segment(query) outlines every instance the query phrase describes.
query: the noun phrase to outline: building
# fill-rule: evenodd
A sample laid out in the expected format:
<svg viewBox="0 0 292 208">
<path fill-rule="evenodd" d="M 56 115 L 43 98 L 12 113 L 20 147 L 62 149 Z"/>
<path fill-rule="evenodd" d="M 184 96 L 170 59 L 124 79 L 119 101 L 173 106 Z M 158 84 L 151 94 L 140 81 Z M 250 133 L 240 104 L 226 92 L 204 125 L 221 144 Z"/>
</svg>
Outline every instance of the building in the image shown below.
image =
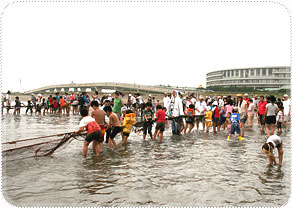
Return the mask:
<svg viewBox="0 0 292 208">
<path fill-rule="evenodd" d="M 213 87 L 247 87 L 257 89 L 272 89 L 276 90 L 283 89 L 290 89 L 291 68 L 288 66 L 279 66 L 277 67 L 269 67 L 249 68 L 231 69 L 214 71 L 207 74 L 206 83 L 206 88 Z"/>
</svg>

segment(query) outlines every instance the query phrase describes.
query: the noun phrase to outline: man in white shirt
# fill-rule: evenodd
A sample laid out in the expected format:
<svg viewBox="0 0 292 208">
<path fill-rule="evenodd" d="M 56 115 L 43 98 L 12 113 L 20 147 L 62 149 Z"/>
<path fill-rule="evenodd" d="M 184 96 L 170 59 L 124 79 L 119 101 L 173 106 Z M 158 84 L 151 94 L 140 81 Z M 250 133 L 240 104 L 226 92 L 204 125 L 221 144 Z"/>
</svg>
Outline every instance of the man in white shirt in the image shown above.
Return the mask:
<svg viewBox="0 0 292 208">
<path fill-rule="evenodd" d="M 201 122 L 203 126 L 203 132 L 205 129 L 205 115 L 207 107 L 207 105 L 205 101 L 204 102 L 204 97 L 201 95 L 200 94 L 199 101 L 196 102 L 195 107 L 195 114 L 197 117 L 196 116 L 197 131 L 199 128 L 199 123 Z"/>
<path fill-rule="evenodd" d="M 166 94 L 168 93 L 164 93 L 163 103 L 163 107 L 167 108 L 168 110 L 168 106 L 170 102 L 170 99 L 168 95 Z"/>
<path fill-rule="evenodd" d="M 284 108 L 284 118 L 283 123 L 284 127 L 290 126 L 290 117 L 291 105 L 291 101 L 286 93 L 284 96 L 283 106 Z"/>
<path fill-rule="evenodd" d="M 169 108 L 169 113 L 171 110 L 171 113 L 170 113 L 173 118 L 171 125 L 172 129 L 172 131 L 173 135 L 177 135 L 180 134 L 180 128 L 181 118 L 180 116 L 184 115 L 183 108 L 182 99 L 179 97 L 178 92 L 179 91 L 173 91 L 173 97 L 171 98 L 171 102 L 173 102 L 173 106 L 170 110 Z"/>
</svg>

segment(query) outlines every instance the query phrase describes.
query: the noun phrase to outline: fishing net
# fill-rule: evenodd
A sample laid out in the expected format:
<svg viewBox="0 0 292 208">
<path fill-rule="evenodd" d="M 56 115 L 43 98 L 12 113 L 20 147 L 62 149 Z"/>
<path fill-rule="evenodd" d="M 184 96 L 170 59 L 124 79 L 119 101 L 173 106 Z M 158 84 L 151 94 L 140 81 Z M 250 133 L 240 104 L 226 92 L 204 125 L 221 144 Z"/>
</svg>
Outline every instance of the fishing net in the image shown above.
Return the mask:
<svg viewBox="0 0 292 208">
<path fill-rule="evenodd" d="M 69 132 L 71 133 L 67 133 L 34 138 L 15 141 L 10 142 L 2 143 L 2 162 L 8 162 L 27 158 L 36 157 L 40 157 L 49 156 L 56 152 L 61 151 L 71 143 L 74 139 L 79 140 L 78 137 L 85 137 L 87 134 L 76 134 L 73 132 Z"/>
</svg>

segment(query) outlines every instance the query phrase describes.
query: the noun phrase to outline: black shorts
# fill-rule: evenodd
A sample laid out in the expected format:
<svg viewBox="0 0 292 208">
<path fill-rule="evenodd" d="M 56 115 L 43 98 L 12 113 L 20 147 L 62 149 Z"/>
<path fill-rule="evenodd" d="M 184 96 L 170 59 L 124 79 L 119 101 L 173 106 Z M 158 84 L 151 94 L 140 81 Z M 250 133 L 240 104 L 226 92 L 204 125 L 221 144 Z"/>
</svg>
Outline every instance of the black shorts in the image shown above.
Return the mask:
<svg viewBox="0 0 292 208">
<path fill-rule="evenodd" d="M 86 136 L 85 141 L 88 141 L 86 142 L 90 143 L 94 140 L 98 142 L 102 142 L 100 136 L 101 132 L 100 131 L 96 131 L 96 132 L 91 133 Z"/>
<path fill-rule="evenodd" d="M 219 117 L 213 117 L 212 121 L 215 122 L 219 122 Z"/>
<path fill-rule="evenodd" d="M 220 123 L 218 124 L 223 125 L 225 123 L 226 119 L 226 117 L 222 116 L 220 118 Z"/>
<path fill-rule="evenodd" d="M 277 128 L 282 128 L 282 122 L 277 122 Z"/>
<path fill-rule="evenodd" d="M 114 139 L 118 133 L 119 133 L 124 129 L 120 126 L 114 126 L 116 127 L 112 127 L 112 130 L 109 136 L 110 139 Z"/>
<path fill-rule="evenodd" d="M 143 126 L 143 134 L 147 134 L 147 130 L 149 135 L 150 134 L 152 133 L 152 122 L 145 122 Z"/>
<path fill-rule="evenodd" d="M 186 123 L 191 124 L 195 123 L 194 122 L 194 117 L 187 117 L 186 119 Z"/>
<path fill-rule="evenodd" d="M 123 132 L 123 135 L 127 137 L 129 137 L 130 133 Z"/>
<path fill-rule="evenodd" d="M 157 130 L 161 130 L 159 131 L 161 132 L 165 131 L 165 122 L 157 122 L 155 129 Z"/>
<path fill-rule="evenodd" d="M 259 116 L 260 124 L 263 125 L 265 125 L 264 114 L 260 115 Z"/>
<path fill-rule="evenodd" d="M 266 116 L 266 122 L 265 120 L 266 124 L 276 124 L 276 116 L 275 115 L 273 116 Z"/>
</svg>

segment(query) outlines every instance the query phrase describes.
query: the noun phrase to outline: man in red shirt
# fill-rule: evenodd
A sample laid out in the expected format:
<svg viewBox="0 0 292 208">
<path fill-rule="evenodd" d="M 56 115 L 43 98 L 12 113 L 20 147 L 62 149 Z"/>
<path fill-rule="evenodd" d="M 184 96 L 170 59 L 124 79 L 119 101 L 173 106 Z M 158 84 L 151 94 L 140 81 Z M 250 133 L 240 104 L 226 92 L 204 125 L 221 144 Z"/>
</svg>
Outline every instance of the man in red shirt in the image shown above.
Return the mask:
<svg viewBox="0 0 292 208">
<path fill-rule="evenodd" d="M 157 121 L 155 129 L 155 131 L 153 139 L 155 140 L 157 135 L 158 135 L 159 132 L 160 136 L 160 142 L 162 141 L 163 137 L 163 133 L 165 129 L 165 122 L 166 124 L 165 116 L 165 112 L 166 111 L 162 110 L 162 106 L 161 105 L 157 105 L 156 109 L 157 109 L 156 117 Z"/>
<path fill-rule="evenodd" d="M 264 131 L 265 122 L 264 118 L 266 109 L 267 102 L 265 101 L 264 100 L 264 96 L 261 96 L 258 104 L 258 117 L 261 128 L 261 131 Z"/>
</svg>

